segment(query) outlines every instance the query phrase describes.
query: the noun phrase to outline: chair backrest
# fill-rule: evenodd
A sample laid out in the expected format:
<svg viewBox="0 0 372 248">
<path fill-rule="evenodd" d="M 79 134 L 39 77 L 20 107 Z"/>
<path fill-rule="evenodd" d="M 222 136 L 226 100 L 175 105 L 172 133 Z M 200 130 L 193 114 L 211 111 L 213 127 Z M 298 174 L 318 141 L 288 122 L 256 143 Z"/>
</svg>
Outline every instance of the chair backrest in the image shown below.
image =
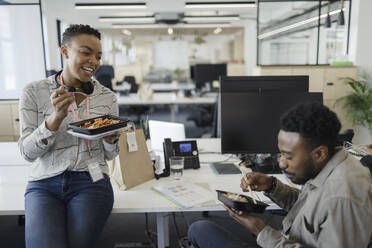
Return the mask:
<svg viewBox="0 0 372 248">
<path fill-rule="evenodd" d="M 138 89 L 138 85 L 136 83 L 135 77 L 133 76 L 125 76 L 123 80 L 124 81 L 130 84 L 131 85 L 130 92 L 131 93 L 137 93 Z"/>
<path fill-rule="evenodd" d="M 110 89 L 111 90 L 113 90 L 112 85 L 111 79 L 112 81 L 112 79 L 110 75 L 106 74 L 102 74 L 97 76 L 96 75 L 96 79 L 104 86 Z"/>
<path fill-rule="evenodd" d="M 95 74 L 95 78 L 104 86 L 110 89 L 110 90 L 114 90 L 112 88 L 112 80 L 114 77 L 114 68 L 110 65 L 101 65 L 97 70 Z"/>
<path fill-rule="evenodd" d="M 372 175 L 372 155 L 367 155 L 363 157 L 360 160 L 360 161 L 362 164 L 363 165 L 369 169 Z"/>
</svg>

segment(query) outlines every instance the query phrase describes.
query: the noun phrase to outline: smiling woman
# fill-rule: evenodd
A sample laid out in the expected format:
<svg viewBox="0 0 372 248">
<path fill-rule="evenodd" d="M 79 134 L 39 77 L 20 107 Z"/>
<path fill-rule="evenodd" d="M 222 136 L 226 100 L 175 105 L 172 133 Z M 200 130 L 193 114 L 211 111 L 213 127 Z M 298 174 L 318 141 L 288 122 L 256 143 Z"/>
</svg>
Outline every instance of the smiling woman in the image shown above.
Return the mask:
<svg viewBox="0 0 372 248">
<path fill-rule="evenodd" d="M 65 63 L 63 70 L 43 80 L 31 83 L 24 87 L 20 100 L 20 112 L 21 134 L 19 141 L 20 152 L 25 159 L 33 163 L 25 195 L 25 208 L 26 224 L 25 229 L 26 247 L 87 247 L 93 247 L 100 234 L 113 206 L 113 192 L 108 175 L 108 166 L 106 160 L 113 160 L 119 152 L 118 135 L 109 136 L 97 141 L 90 141 L 71 136 L 66 133 L 68 124 L 72 122 L 104 115 L 118 115 L 118 106 L 115 94 L 91 77 L 100 65 L 101 51 L 100 32 L 87 25 L 72 25 L 63 33 L 63 42 L 61 50 Z M 82 92 L 85 94 L 73 94 L 69 91 Z"/>
</svg>

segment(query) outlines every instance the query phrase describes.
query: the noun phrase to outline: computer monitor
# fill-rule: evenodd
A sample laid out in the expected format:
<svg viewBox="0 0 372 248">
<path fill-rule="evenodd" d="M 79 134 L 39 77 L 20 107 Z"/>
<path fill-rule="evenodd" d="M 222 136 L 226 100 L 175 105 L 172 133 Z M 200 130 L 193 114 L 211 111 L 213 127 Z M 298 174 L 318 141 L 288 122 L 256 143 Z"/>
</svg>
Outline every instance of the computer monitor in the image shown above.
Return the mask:
<svg viewBox="0 0 372 248">
<path fill-rule="evenodd" d="M 309 88 L 309 76 L 222 76 L 221 79 L 221 85 L 220 83 L 221 92 L 276 92 L 280 91 L 303 92 L 308 92 Z"/>
<path fill-rule="evenodd" d="M 196 64 L 194 67 L 194 81 L 196 84 L 196 88 L 199 89 L 203 88 L 205 84 L 209 82 L 210 83 L 216 80 L 220 80 L 220 76 L 226 76 L 227 74 L 227 65 L 225 64 Z"/>
<path fill-rule="evenodd" d="M 240 154 L 255 153 L 270 153 L 274 154 L 279 152 L 277 145 L 277 135 L 279 131 L 280 123 L 280 116 L 288 109 L 302 102 L 318 102 L 322 103 L 322 93 L 293 92 L 287 91 L 267 92 L 255 93 L 242 91 L 240 92 L 221 92 L 221 147 L 222 153 Z"/>
<path fill-rule="evenodd" d="M 193 82 L 195 77 L 194 74 L 195 74 L 194 71 L 195 67 L 196 66 L 192 65 L 190 67 L 190 78 Z"/>
</svg>

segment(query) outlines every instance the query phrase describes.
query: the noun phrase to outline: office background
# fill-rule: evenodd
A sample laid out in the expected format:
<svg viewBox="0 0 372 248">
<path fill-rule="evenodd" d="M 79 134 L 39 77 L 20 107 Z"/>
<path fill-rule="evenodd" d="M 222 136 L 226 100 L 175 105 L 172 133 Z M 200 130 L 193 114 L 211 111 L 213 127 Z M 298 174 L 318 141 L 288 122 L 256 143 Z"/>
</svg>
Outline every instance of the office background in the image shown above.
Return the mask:
<svg viewBox="0 0 372 248">
<path fill-rule="evenodd" d="M 154 84 L 165 83 L 169 86 L 173 84 L 192 83 L 190 66 L 198 64 L 226 64 L 227 76 L 274 75 L 308 75 L 310 80 L 309 91 L 314 92 L 323 92 L 323 102 L 335 110 L 342 118 L 344 129 L 354 127 L 344 117 L 343 110 L 333 105 L 337 99 L 351 90 L 338 79 L 342 77 L 357 77 L 359 71 L 363 70 L 372 71 L 371 49 L 372 35 L 370 31 L 372 0 L 345 0 L 342 7 L 341 1 L 295 1 L 269 0 L 241 1 L 244 6 L 228 6 L 233 1 L 211 0 L 147 0 L 129 1 L 138 4 L 138 8 L 127 9 L 125 4 L 101 9 L 96 4 L 103 2 L 98 0 L 83 1 L 69 0 L 0 0 L 0 112 L 2 119 L 0 126 L 0 141 L 17 141 L 19 136 L 18 117 L 18 100 L 20 91 L 27 83 L 44 78 L 51 71 L 59 71 L 64 65 L 59 50 L 61 35 L 68 25 L 77 23 L 88 24 L 98 29 L 102 34 L 102 43 L 103 53 L 102 64 L 112 66 L 115 72 L 111 80 L 113 84 L 124 81 L 124 77 L 133 76 L 138 85 L 146 83 Z M 211 105 L 202 109 L 189 105 L 182 105 L 173 109 L 176 113 L 173 121 L 185 123 L 187 137 L 213 136 L 216 110 Z M 122 241 L 147 239 L 144 234 L 139 235 L 137 231 L 126 235 L 117 230 L 121 227 L 121 223 L 138 223 L 136 230 L 143 231 L 144 220 L 142 214 L 124 216 L 112 215 L 100 241 L 100 247 L 110 247 Z M 142 119 L 149 115 L 150 119 L 171 121 L 168 105 L 158 105 L 122 108 L 123 114 Z M 22 247 L 23 227 L 17 224 L 17 217 L 2 216 L 0 221 L 1 233 L 12 233 L 1 237 L 8 244 L 17 243 L 16 247 Z M 210 118 L 205 125 L 198 123 L 191 117 L 195 110 L 201 111 L 199 117 L 208 114 Z M 214 216 L 224 222 L 229 218 L 221 212 Z M 202 218 L 200 213 L 188 215 L 189 220 Z M 339 18 L 342 9 L 344 16 L 344 24 L 340 23 Z M 113 0 L 109 3 L 120 4 L 125 1 Z M 197 5 L 201 2 L 209 3 L 213 6 Z M 150 223 L 154 224 L 154 216 L 150 216 Z M 171 237 L 175 236 L 175 229 L 171 230 Z M 187 228 L 186 224 L 181 229 L 184 233 Z M 338 61 L 340 66 L 330 66 Z M 231 224 L 232 228 L 239 229 L 237 225 Z M 183 224 L 183 217 L 177 216 Z M 173 238 L 172 244 L 178 242 Z M 220 2 L 219 6 L 212 5 Z"/>
</svg>

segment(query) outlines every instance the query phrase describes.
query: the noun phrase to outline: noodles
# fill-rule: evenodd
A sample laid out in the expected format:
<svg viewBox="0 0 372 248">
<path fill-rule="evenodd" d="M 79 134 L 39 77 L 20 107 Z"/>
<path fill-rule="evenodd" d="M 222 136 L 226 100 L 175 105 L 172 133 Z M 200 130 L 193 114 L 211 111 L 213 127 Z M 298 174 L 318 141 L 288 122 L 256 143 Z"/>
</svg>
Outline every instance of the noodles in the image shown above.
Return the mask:
<svg viewBox="0 0 372 248">
<path fill-rule="evenodd" d="M 120 122 L 120 120 L 116 120 L 107 118 L 103 119 L 104 118 L 98 118 L 93 121 L 95 122 L 91 122 L 89 121 L 80 126 L 82 128 L 93 129 L 105 126 L 116 124 Z"/>
</svg>

